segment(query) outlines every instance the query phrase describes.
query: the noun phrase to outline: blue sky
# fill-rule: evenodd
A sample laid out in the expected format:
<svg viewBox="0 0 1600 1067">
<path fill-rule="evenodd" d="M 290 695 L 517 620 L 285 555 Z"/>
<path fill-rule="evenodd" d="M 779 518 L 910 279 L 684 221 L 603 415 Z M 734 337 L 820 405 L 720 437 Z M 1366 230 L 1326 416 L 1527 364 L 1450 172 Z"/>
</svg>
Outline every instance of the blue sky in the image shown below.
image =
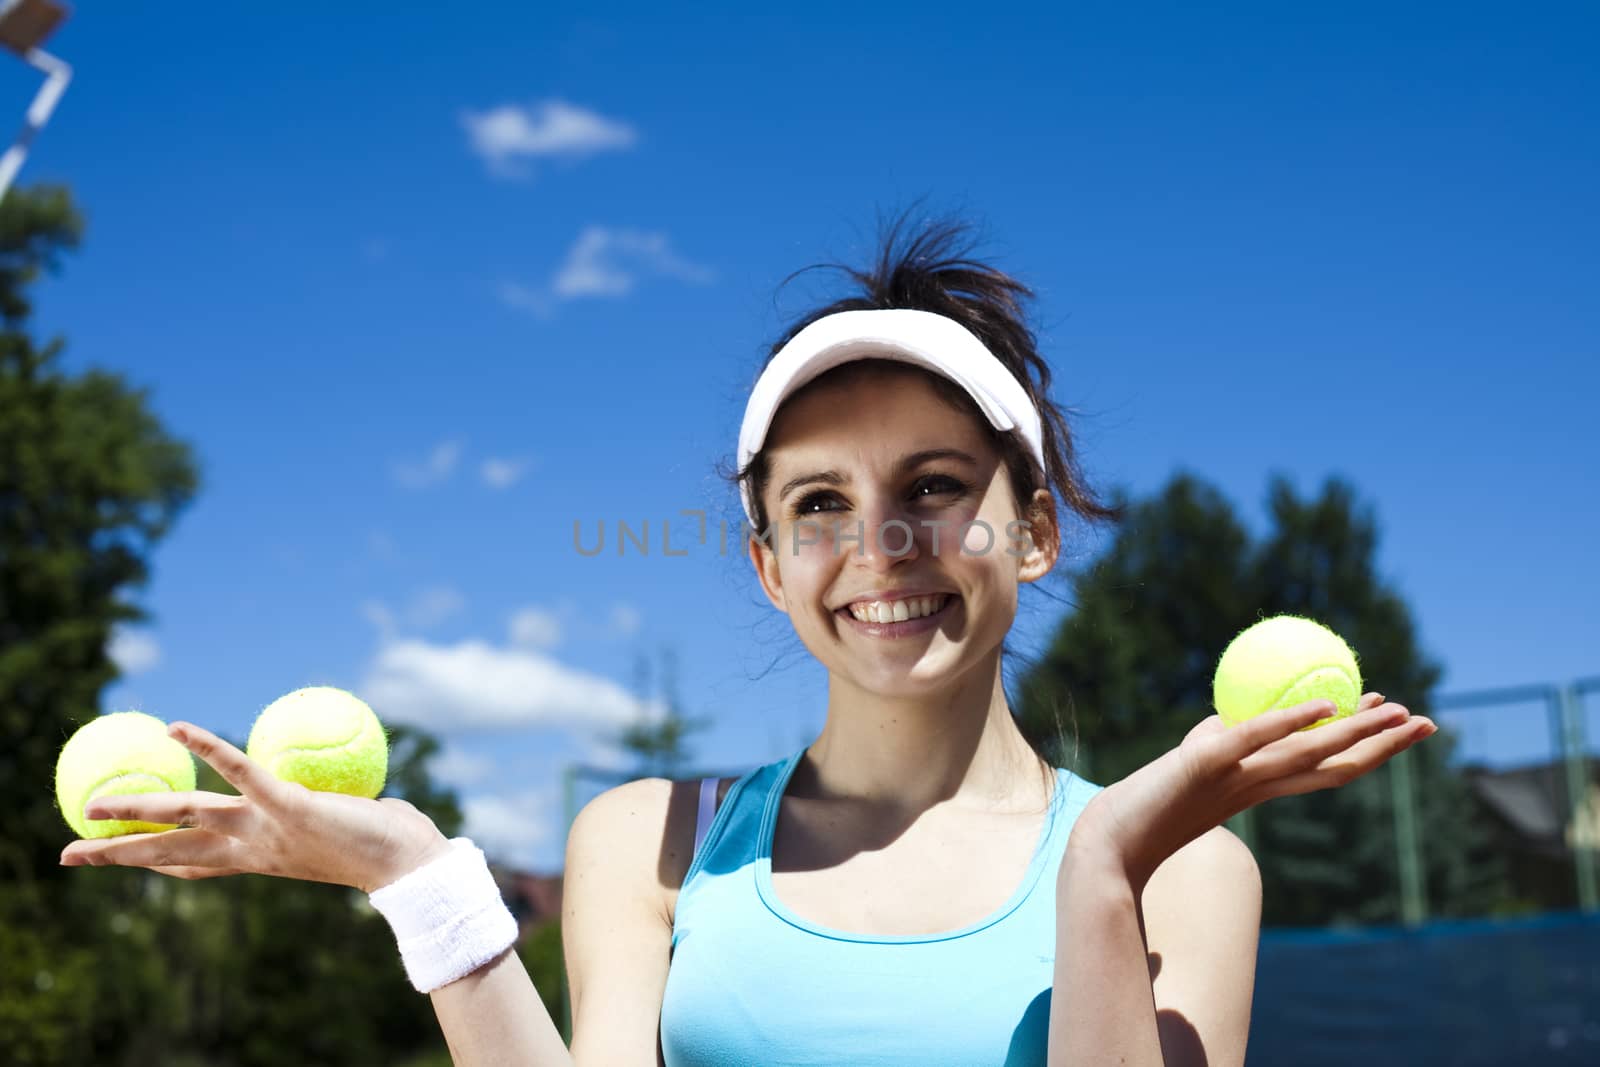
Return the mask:
<svg viewBox="0 0 1600 1067">
<path fill-rule="evenodd" d="M 994 260 L 1038 288 L 1038 326 L 1094 482 L 1147 494 L 1183 466 L 1220 486 L 1259 532 L 1268 473 L 1283 471 L 1307 494 L 1333 473 L 1354 481 L 1381 521 L 1380 568 L 1415 608 L 1425 649 L 1444 664 L 1447 692 L 1600 674 L 1594 542 L 1600 221 L 1600 77 L 1592 60 L 1600 23 L 1589 5 L 1073 6 L 1035 16 L 966 7 L 815 6 L 804 19 L 698 6 L 584 13 L 569 5 L 98 5 L 82 5 L 49 45 L 77 74 L 21 179 L 69 181 L 89 218 L 86 244 L 40 292 L 38 327 L 68 337 L 65 367 L 119 370 L 202 459 L 206 487 L 154 558 L 149 625 L 117 637 L 127 676 L 106 692 L 106 710 L 136 707 L 243 737 L 261 705 L 306 683 L 354 687 L 387 718 L 422 722 L 448 740 L 441 772 L 465 797 L 472 833 L 509 860 L 546 868 L 560 862 L 560 766 L 611 760 L 602 732 L 629 715 L 635 652 L 673 647 L 682 699 L 717 725 L 697 740 L 703 765 L 729 773 L 794 751 L 820 727 L 826 679 L 761 596 L 739 554 L 581 558 L 572 547 L 573 520 L 659 524 L 692 507 L 737 522 L 738 500 L 716 480 L 764 347 L 820 289 L 777 284 L 798 266 L 868 253 L 877 215 L 921 198 L 979 221 Z M 1504 763 L 1543 758 L 1549 749 L 1538 708 L 1462 714 L 1469 753 Z M 0 88 L 18 120 L 37 80 L 13 61 Z M 1018 622 L 1021 646 L 1039 648 L 1055 618 L 1043 600 Z"/>
</svg>

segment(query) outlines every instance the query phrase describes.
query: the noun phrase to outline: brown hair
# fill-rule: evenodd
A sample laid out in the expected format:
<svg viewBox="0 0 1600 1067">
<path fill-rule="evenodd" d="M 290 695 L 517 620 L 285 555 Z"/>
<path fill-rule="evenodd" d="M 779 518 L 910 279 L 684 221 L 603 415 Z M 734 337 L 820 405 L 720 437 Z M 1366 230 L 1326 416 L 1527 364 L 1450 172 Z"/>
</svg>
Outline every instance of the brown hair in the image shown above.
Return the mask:
<svg viewBox="0 0 1600 1067">
<path fill-rule="evenodd" d="M 1049 517 L 1053 531 L 1061 531 L 1060 505 L 1087 523 L 1121 520 L 1124 508 L 1101 502 L 1082 475 L 1064 410 L 1048 397 L 1053 373 L 1038 350 L 1036 337 L 1027 323 L 1024 308 L 1034 297 L 1033 291 L 1013 277 L 973 257 L 975 241 L 970 226 L 958 220 L 936 219 L 913 227 L 908 211 L 886 226 L 874 264 L 864 270 L 838 264 L 818 265 L 844 274 L 858 291 L 800 316 L 770 348 L 763 367 L 803 328 L 827 315 L 850 310 L 902 308 L 934 312 L 958 322 L 974 334 L 1021 384 L 1041 416 L 1044 471 L 1017 431 L 994 431 L 965 390 L 949 379 L 917 368 L 949 403 L 970 413 L 976 423 L 990 434 L 1007 469 L 1014 502 L 1022 516 L 1038 488 L 1050 490 L 1055 512 Z M 724 474 L 736 487 L 747 481 L 755 504 L 756 535 L 770 528 L 763 495 L 770 476 L 768 451 L 761 449 L 743 469 Z M 1064 732 L 1056 709 L 1056 738 L 1028 739 L 1044 763 L 1055 765 L 1064 746 Z M 804 388 L 866 364 L 881 366 L 887 361 L 861 360 L 829 370 Z"/>
</svg>

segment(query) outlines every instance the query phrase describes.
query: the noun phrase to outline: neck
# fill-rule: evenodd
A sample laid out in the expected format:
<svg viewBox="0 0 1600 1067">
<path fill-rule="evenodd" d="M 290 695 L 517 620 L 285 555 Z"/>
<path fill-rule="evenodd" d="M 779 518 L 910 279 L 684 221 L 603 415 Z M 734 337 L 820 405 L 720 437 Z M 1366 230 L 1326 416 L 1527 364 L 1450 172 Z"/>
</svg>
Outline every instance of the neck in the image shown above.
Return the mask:
<svg viewBox="0 0 1600 1067">
<path fill-rule="evenodd" d="M 998 647 L 968 673 L 931 693 L 910 697 L 891 697 L 869 691 L 836 675 L 830 677 L 827 717 L 823 730 L 797 766 L 791 788 L 794 794 L 820 800 L 847 800 L 910 815 L 942 805 L 955 809 L 1000 813 L 1039 812 L 1045 808 L 1053 783 L 1039 773 L 1045 765 L 1018 730 L 1004 695 Z"/>
</svg>

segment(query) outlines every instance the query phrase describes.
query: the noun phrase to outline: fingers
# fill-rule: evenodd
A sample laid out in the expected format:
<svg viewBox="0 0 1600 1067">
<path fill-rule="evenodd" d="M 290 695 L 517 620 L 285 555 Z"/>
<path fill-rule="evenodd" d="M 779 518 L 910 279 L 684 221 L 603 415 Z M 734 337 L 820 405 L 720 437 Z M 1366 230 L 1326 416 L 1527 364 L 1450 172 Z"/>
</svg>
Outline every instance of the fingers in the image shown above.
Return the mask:
<svg viewBox="0 0 1600 1067">
<path fill-rule="evenodd" d="M 1400 723 L 1359 741 L 1346 750 L 1323 760 L 1314 767 L 1262 783 L 1259 799 L 1252 799 L 1253 804 L 1272 797 L 1300 794 L 1326 788 L 1341 786 L 1366 774 L 1417 742 L 1437 732 L 1437 725 L 1425 716 L 1411 716 Z"/>
<path fill-rule="evenodd" d="M 1331 700 L 1319 699 L 1288 708 L 1270 710 L 1233 727 L 1228 731 L 1229 741 L 1223 748 L 1222 758 L 1231 761 L 1241 761 L 1254 752 L 1330 717 L 1337 713 L 1337 707 Z M 1382 693 L 1370 692 L 1362 695 L 1358 702 L 1356 714 L 1347 718 L 1357 718 L 1363 711 L 1382 705 L 1385 699 Z"/>
<path fill-rule="evenodd" d="M 1240 762 L 1253 753 L 1304 728 L 1333 715 L 1338 710 L 1331 700 L 1313 700 L 1290 708 L 1269 710 L 1233 727 L 1225 733 L 1218 751 L 1218 758 L 1228 764 Z"/>
<path fill-rule="evenodd" d="M 100 797 L 89 802 L 85 809 L 85 818 L 132 820 L 183 827 L 197 827 L 227 834 L 238 828 L 248 800 L 202 791 L 172 793 L 154 793 Z"/>
<path fill-rule="evenodd" d="M 61 864 L 68 866 L 104 866 L 113 865 L 155 868 L 179 868 L 196 867 L 216 870 L 220 873 L 242 869 L 237 840 L 203 829 L 194 828 L 122 836 L 117 838 L 73 841 L 62 853 Z"/>
<path fill-rule="evenodd" d="M 212 767 L 242 795 L 263 803 L 270 803 L 280 795 L 282 783 L 234 746 L 201 727 L 185 722 L 173 722 L 167 732 Z"/>
<path fill-rule="evenodd" d="M 1241 769 L 1254 780 L 1270 780 L 1315 767 L 1324 760 L 1344 752 L 1363 739 L 1376 735 L 1407 720 L 1411 715 L 1404 706 L 1396 704 L 1380 704 L 1312 731 L 1294 734 L 1257 751 L 1241 761 Z"/>
</svg>

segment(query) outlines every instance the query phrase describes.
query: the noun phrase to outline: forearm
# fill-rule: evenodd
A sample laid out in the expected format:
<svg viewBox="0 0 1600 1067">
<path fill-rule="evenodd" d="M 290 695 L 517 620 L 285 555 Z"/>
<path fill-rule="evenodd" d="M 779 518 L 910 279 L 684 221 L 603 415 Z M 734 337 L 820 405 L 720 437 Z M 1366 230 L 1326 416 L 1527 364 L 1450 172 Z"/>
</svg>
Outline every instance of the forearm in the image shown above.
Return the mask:
<svg viewBox="0 0 1600 1067">
<path fill-rule="evenodd" d="M 512 949 L 468 975 L 431 992 L 430 996 L 455 1067 L 571 1067 L 573 1060 L 516 951 Z"/>
<path fill-rule="evenodd" d="M 386 869 L 369 873 L 363 881 L 381 887 L 368 890 L 370 900 L 395 931 L 409 981 L 418 989 L 428 991 L 455 1067 L 572 1067 L 572 1058 L 515 949 L 516 923 L 506 908 L 481 851 L 467 839 L 447 840 L 430 823 L 418 841 L 395 849 L 393 863 Z"/>
<path fill-rule="evenodd" d="M 1119 1064 L 1158 1067 L 1163 1061 L 1139 897 L 1126 872 L 1093 847 L 1069 843 L 1057 877 L 1057 938 L 1048 1046 L 1050 1067 L 1079 1067 L 1090 1064 Z"/>
</svg>

